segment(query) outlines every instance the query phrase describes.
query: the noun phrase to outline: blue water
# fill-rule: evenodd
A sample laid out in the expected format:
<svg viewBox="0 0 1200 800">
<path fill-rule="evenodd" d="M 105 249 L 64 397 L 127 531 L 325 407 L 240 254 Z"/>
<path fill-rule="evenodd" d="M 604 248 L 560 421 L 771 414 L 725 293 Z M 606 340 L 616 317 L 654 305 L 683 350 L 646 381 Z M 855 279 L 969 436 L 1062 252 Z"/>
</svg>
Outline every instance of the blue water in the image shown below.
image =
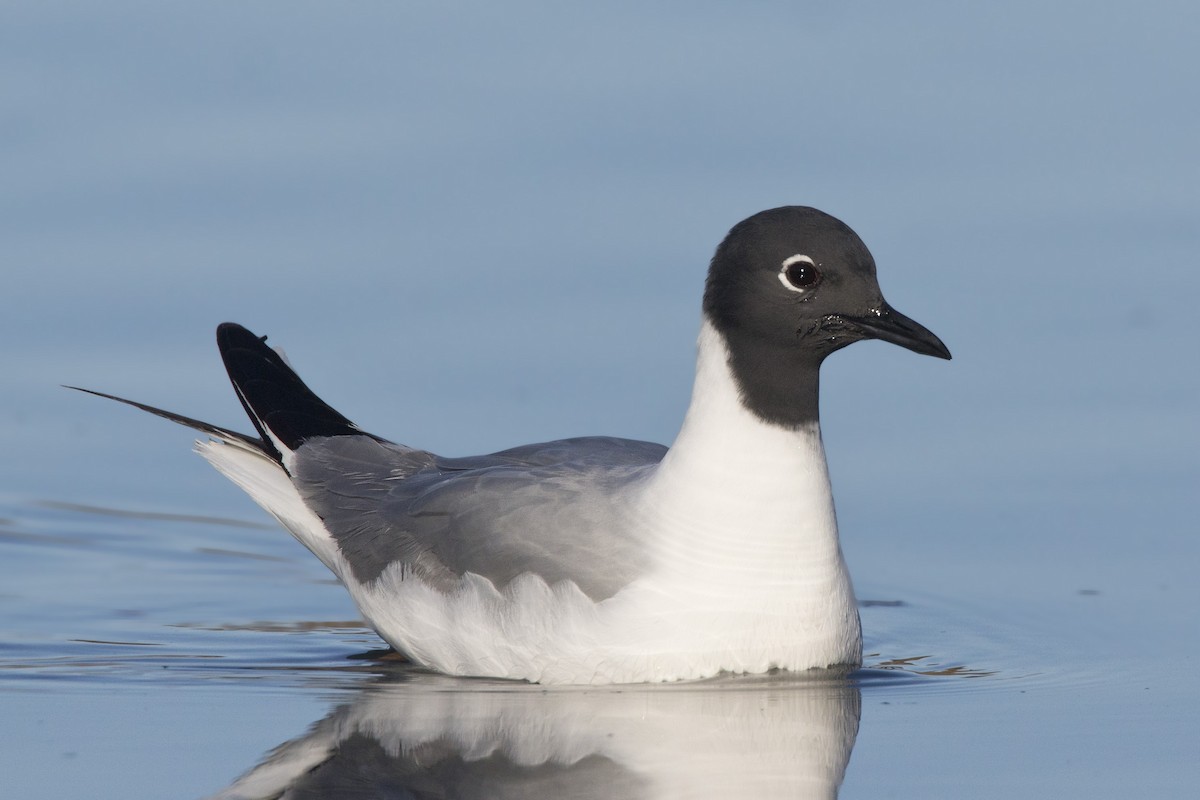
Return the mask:
<svg viewBox="0 0 1200 800">
<path fill-rule="evenodd" d="M 993 8 L 931 3 L 818 8 L 789 3 L 550 6 L 511 4 L 205 7 L 115 2 L 97 8 L 15 2 L 0 12 L 0 232 L 4 265 L 0 463 L 0 771 L 12 797 L 188 796 L 348 792 L 347 776 L 484 796 L 748 796 L 930 797 L 1116 797 L 1195 792 L 1200 537 L 1196 537 L 1200 377 L 1192 300 L 1200 291 L 1200 106 L 1193 102 L 1199 11 L 1183 3 L 1012 3 Z M 872 248 L 889 301 L 939 334 L 956 356 L 948 364 L 873 342 L 836 354 L 823 371 L 823 424 L 846 553 L 863 606 L 868 668 L 848 677 L 726 679 L 697 686 L 561 692 L 428 675 L 390 657 L 322 566 L 188 450 L 187 431 L 58 386 L 66 382 L 129 396 L 232 427 L 246 428 L 211 341 L 214 325 L 229 318 L 271 335 L 316 390 L 368 430 L 454 456 L 575 434 L 609 434 L 670 442 L 688 401 L 702 275 L 716 241 L 742 216 L 780 203 L 814 204 L 848 221 Z"/>
</svg>

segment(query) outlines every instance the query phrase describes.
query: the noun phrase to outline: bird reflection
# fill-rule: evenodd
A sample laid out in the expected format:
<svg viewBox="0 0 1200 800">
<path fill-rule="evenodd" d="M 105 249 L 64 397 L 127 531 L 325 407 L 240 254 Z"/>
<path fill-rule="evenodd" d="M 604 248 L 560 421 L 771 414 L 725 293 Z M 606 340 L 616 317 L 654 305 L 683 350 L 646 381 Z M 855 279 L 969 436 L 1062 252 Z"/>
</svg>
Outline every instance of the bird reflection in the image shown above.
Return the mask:
<svg viewBox="0 0 1200 800">
<path fill-rule="evenodd" d="M 407 673 L 370 686 L 312 726 L 307 733 L 274 749 L 262 762 L 214 798 L 436 797 L 441 798 L 715 798 L 836 797 L 857 733 L 861 702 L 859 689 L 845 676 L 807 673 L 724 678 L 695 683 L 612 687 L 597 689 L 543 687 L 503 682 Z"/>
</svg>

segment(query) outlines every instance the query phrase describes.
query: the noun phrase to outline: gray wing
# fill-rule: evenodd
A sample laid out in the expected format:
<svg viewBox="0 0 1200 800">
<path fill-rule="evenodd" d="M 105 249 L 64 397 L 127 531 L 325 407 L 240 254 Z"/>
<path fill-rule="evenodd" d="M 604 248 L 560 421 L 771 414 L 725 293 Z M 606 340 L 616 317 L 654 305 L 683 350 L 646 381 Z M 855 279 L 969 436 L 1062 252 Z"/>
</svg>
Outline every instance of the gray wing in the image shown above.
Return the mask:
<svg viewBox="0 0 1200 800">
<path fill-rule="evenodd" d="M 531 571 L 550 583 L 569 579 L 594 600 L 610 597 L 645 569 L 629 522 L 623 490 L 646 475 L 667 452 L 660 444 L 595 436 L 526 446 L 485 456 L 451 459 L 362 436 L 342 436 L 307 440 L 296 452 L 293 478 L 307 504 L 322 518 L 357 579 L 369 583 L 394 563 L 440 588 L 448 588 L 466 571 L 490 578 L 499 589 L 519 575 Z"/>
</svg>

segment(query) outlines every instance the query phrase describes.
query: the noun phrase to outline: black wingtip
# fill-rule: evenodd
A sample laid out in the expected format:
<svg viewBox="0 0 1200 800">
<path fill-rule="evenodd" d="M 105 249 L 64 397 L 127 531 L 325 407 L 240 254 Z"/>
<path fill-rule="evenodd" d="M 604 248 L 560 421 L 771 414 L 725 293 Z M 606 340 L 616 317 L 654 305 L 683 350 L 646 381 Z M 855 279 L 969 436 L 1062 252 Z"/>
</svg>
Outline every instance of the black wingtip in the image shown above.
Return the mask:
<svg viewBox="0 0 1200 800">
<path fill-rule="evenodd" d="M 311 391 L 275 350 L 266 344 L 266 337 L 259 337 L 239 324 L 227 322 L 219 325 L 216 332 L 218 347 L 231 381 L 249 417 L 271 449 L 276 450 L 272 443 L 272 437 L 289 450 L 295 450 L 308 438 L 364 434 L 352 422 L 327 404 Z M 275 458 L 282 460 L 281 453 L 273 452 Z"/>
</svg>

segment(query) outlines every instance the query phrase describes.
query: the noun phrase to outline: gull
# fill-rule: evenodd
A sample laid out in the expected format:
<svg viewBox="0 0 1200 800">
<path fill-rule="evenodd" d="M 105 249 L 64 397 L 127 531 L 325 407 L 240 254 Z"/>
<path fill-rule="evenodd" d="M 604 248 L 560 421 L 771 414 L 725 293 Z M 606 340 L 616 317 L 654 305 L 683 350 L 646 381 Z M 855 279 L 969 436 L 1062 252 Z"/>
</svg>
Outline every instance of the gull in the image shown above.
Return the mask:
<svg viewBox="0 0 1200 800">
<path fill-rule="evenodd" d="M 258 435 L 247 435 L 120 397 L 94 392 L 197 429 L 210 437 L 195 444 L 198 452 L 274 517 L 340 579 L 369 623 L 393 648 L 424 667 L 450 675 L 506 678 L 548 684 L 595 684 L 676 681 L 732 673 L 857 667 L 862 659 L 861 624 L 850 577 L 841 550 L 818 413 L 819 367 L 828 355 L 858 340 L 877 339 L 947 360 L 951 353 L 930 330 L 892 308 L 882 297 L 871 252 L 845 223 L 812 207 L 788 206 L 760 212 L 735 225 L 714 252 L 705 284 L 694 389 L 681 429 L 671 446 L 611 437 L 583 437 L 526 445 L 478 457 L 445 457 L 365 432 L 313 393 L 267 340 L 232 322 L 218 326 L 217 343 L 233 386 Z"/>
</svg>

